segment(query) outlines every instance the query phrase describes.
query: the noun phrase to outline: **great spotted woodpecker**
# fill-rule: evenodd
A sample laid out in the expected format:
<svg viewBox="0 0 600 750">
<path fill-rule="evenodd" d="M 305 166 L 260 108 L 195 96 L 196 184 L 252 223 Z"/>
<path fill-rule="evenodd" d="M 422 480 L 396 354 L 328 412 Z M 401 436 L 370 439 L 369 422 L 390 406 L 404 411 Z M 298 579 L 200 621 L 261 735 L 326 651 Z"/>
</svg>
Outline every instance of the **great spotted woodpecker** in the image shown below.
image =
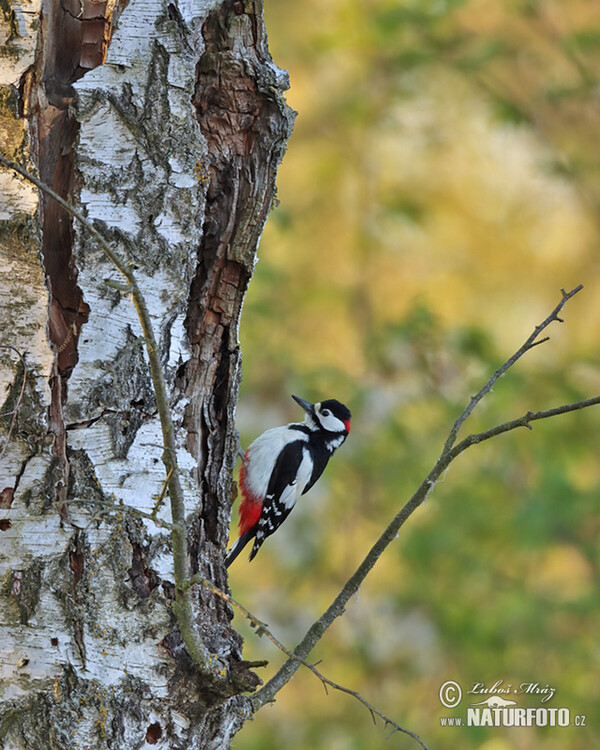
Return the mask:
<svg viewBox="0 0 600 750">
<path fill-rule="evenodd" d="M 350 431 L 351 414 L 347 407 L 334 399 L 313 404 L 296 396 L 291 397 L 304 409 L 306 414 L 304 422 L 269 429 L 257 438 L 247 449 L 240 471 L 239 482 L 242 498 L 239 510 L 239 538 L 228 551 L 226 562 L 227 568 L 253 537 L 254 543 L 248 559 L 253 559 L 266 538 L 277 530 L 290 513 L 300 496 L 308 491 L 320 477 L 333 453 L 342 445 Z"/>
</svg>

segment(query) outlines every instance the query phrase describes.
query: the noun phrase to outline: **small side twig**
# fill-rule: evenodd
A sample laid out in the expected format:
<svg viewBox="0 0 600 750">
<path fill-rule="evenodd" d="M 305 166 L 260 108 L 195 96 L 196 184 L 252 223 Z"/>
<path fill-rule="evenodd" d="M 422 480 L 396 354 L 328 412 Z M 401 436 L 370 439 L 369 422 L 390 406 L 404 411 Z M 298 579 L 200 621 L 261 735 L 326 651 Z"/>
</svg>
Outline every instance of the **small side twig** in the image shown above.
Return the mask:
<svg viewBox="0 0 600 750">
<path fill-rule="evenodd" d="M 484 441 L 520 427 L 525 427 L 531 430 L 532 428 L 530 423 L 536 421 L 579 410 L 600 404 L 600 396 L 599 396 L 572 403 L 550 409 L 538 411 L 529 411 L 523 416 L 478 433 L 471 434 L 455 445 L 450 454 L 452 460 L 465 450 L 472 445 L 478 444 Z"/>
<path fill-rule="evenodd" d="M 158 496 L 153 508 L 151 512 L 148 516 L 151 520 L 156 521 L 156 517 L 161 506 L 167 490 L 169 481 L 173 470 L 172 466 L 164 481 L 161 491 Z"/>
<path fill-rule="evenodd" d="M 195 574 L 186 584 L 187 588 L 195 584 L 203 586 L 222 599 L 242 612 L 256 630 L 258 636 L 264 635 L 281 651 L 291 659 L 304 666 L 317 676 L 323 685 L 327 694 L 329 687 L 353 697 L 370 711 L 374 724 L 377 716 L 384 722 L 384 726 L 389 726 L 393 730 L 390 736 L 396 732 L 401 732 L 413 738 L 425 750 L 429 750 L 422 739 L 415 733 L 401 726 L 367 701 L 362 695 L 331 680 L 324 675 L 312 664 L 305 659 L 298 656 L 281 642 L 271 631 L 268 626 L 254 615 L 243 605 L 200 574 Z"/>
<path fill-rule="evenodd" d="M 27 379 L 27 370 L 25 358 L 25 355 L 20 352 L 12 345 L 0 345 L 0 349 L 10 350 L 16 353 L 20 359 L 23 367 L 23 380 L 18 398 L 12 411 L 0 416 L 9 416 L 12 412 L 12 418 L 6 438 L 0 454 L 0 459 L 3 458 L 11 438 L 16 422 L 18 411 L 22 403 L 25 391 Z"/>
</svg>

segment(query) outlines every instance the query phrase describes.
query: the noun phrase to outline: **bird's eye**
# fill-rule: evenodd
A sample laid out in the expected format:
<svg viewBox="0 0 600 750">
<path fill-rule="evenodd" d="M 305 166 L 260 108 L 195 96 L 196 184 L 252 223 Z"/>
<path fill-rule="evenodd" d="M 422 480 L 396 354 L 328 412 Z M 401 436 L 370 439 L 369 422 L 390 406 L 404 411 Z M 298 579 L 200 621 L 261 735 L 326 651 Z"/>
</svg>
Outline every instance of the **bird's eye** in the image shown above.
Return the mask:
<svg viewBox="0 0 600 750">
<path fill-rule="evenodd" d="M 328 409 L 324 409 L 322 412 L 322 416 L 326 417 L 330 415 L 331 413 Z"/>
</svg>

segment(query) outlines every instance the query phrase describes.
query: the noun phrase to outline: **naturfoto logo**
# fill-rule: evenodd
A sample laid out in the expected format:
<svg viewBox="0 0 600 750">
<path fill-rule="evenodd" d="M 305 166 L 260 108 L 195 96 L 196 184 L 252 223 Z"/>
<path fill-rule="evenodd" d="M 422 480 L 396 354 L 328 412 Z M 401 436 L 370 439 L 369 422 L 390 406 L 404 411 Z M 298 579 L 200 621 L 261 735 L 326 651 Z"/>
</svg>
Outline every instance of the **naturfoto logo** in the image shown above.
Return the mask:
<svg viewBox="0 0 600 750">
<path fill-rule="evenodd" d="M 542 704 L 552 699 L 557 690 L 548 684 L 543 685 L 538 682 L 524 682 L 514 685 L 503 680 L 498 680 L 491 685 L 481 682 L 474 682 L 464 695 L 483 698 L 469 703 L 466 709 L 466 717 L 442 717 L 440 721 L 442 726 L 512 727 L 523 727 L 570 726 L 585 727 L 586 718 L 583 714 L 571 717 L 570 709 L 565 707 L 520 707 L 514 697 L 527 695 L 537 697 Z M 463 690 L 455 680 L 448 680 L 440 688 L 439 694 L 440 702 L 447 708 L 455 708 L 462 702 Z"/>
</svg>

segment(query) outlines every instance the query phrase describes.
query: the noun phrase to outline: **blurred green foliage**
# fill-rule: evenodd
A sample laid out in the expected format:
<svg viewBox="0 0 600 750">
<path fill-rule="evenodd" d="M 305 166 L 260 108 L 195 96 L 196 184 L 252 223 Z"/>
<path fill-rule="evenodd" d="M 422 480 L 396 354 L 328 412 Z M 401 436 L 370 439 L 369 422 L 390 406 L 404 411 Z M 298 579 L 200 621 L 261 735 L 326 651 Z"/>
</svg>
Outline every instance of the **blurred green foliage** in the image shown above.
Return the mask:
<svg viewBox="0 0 600 750">
<path fill-rule="evenodd" d="M 291 70 L 290 104 L 300 113 L 278 180 L 280 205 L 273 210 L 260 247 L 260 260 L 246 300 L 241 332 L 245 371 L 237 420 L 246 444 L 266 427 L 301 418 L 288 393 L 314 399 L 337 397 L 353 409 L 353 431 L 322 479 L 250 565 L 241 557 L 230 570 L 233 593 L 292 647 L 327 606 L 390 519 L 411 495 L 439 454 L 449 428 L 470 397 L 556 305 L 560 287 L 586 286 L 564 311 L 565 323 L 552 325 L 549 342 L 533 350 L 499 382 L 469 420 L 466 431 L 480 430 L 522 414 L 599 394 L 600 277 L 598 247 L 600 223 L 600 111 L 597 76 L 600 60 L 600 7 L 596 1 L 464 0 L 460 2 L 365 0 L 265 0 L 270 46 L 276 64 Z M 402 530 L 340 620 L 335 623 L 311 656 L 328 677 L 360 692 L 386 714 L 423 737 L 430 747 L 492 750 L 587 749 L 600 743 L 600 594 L 598 589 L 600 517 L 599 413 L 592 408 L 504 435 L 461 456 Z M 362 750 L 417 747 L 410 738 L 373 726 L 368 712 L 347 696 L 325 693 L 315 677 L 302 671 L 236 738 L 235 750 Z M 437 694 L 442 683 L 452 678 L 467 691 L 474 682 L 555 686 L 555 697 L 545 705 L 535 696 L 518 696 L 518 706 L 569 707 L 572 716 L 586 714 L 586 728 L 453 728 L 440 726 L 441 716 L 466 716 L 467 695 L 458 710 L 443 709 Z M 248 659 L 269 658 L 265 680 L 284 658 L 237 617 Z"/>
</svg>

